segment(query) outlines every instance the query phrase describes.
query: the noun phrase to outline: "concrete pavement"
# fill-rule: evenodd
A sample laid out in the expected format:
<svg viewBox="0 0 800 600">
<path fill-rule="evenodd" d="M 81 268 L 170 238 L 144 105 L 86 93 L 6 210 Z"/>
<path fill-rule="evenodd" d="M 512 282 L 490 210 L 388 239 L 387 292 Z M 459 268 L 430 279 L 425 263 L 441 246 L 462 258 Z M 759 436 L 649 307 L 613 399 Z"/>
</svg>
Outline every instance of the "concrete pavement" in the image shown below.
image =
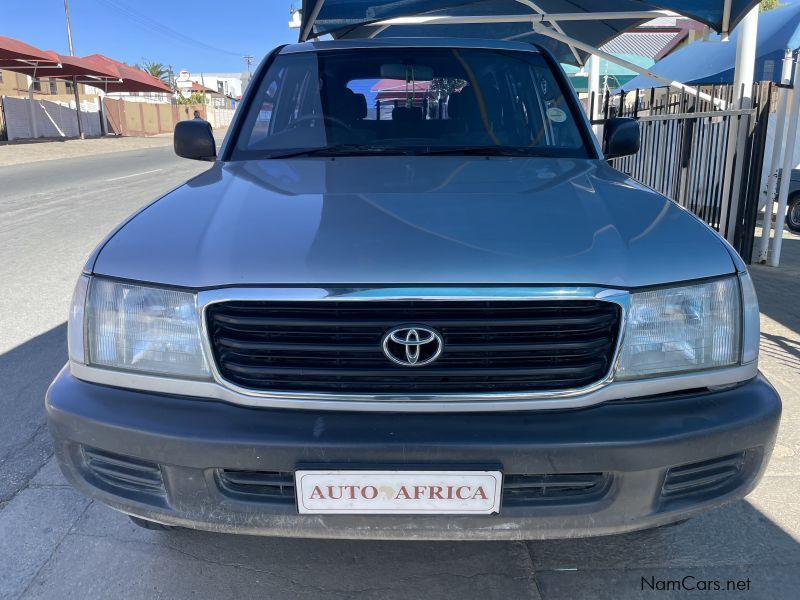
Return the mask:
<svg viewBox="0 0 800 600">
<path fill-rule="evenodd" d="M 797 289 L 800 266 L 800 237 L 787 235 L 783 268 L 753 267 L 762 308 L 762 368 L 784 397 L 784 415 L 775 454 L 762 484 L 745 500 L 671 528 L 604 538 L 539 542 L 371 542 L 274 539 L 183 531 L 164 533 L 137 529 L 125 516 L 80 496 L 66 485 L 53 460 L 43 418 L 42 400 L 45 388 L 66 359 L 64 322 L 72 286 L 85 258 L 97 241 L 127 214 L 208 165 L 174 158 L 169 150 L 156 148 L 51 163 L 52 169 L 31 164 L 0 169 L 0 178 L 14 191 L 0 197 L 0 407 L 0 424 L 0 598 L 331 598 L 462 598 L 534 599 L 707 597 L 701 592 L 648 591 L 643 581 L 664 582 L 692 576 L 697 580 L 749 580 L 748 590 L 735 593 L 744 598 L 795 598 L 800 588 L 800 463 L 800 374 L 800 312 Z"/>
</svg>

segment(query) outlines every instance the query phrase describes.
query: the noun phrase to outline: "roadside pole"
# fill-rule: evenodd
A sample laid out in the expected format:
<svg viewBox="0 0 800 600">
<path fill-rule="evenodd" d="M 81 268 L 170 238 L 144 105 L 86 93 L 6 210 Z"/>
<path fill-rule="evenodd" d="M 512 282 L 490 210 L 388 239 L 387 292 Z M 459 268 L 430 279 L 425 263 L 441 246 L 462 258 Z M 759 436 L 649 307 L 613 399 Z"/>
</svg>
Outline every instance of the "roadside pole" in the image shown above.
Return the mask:
<svg viewBox="0 0 800 600">
<path fill-rule="evenodd" d="M 73 85 L 74 96 L 76 105 L 76 114 L 78 134 L 81 139 L 85 138 L 82 127 L 81 120 L 80 97 L 79 93 L 77 77 L 73 76 L 71 80 Z M 72 38 L 70 22 L 68 0 L 64 0 L 64 4 L 69 50 L 70 56 L 74 56 L 74 52 Z"/>
<path fill-rule="evenodd" d="M 782 243 L 783 231 L 785 223 L 785 216 L 789 190 L 791 182 L 791 172 L 794 165 L 794 153 L 798 120 L 798 111 L 800 111 L 800 62 L 796 62 L 795 65 L 792 96 L 788 124 L 786 128 L 787 136 L 783 160 L 779 192 L 775 232 L 772 251 L 769 256 L 768 265 L 775 267 L 779 265 Z"/>
<path fill-rule="evenodd" d="M 765 208 L 758 254 L 757 262 L 765 264 L 769 255 L 769 248 L 770 234 L 776 189 L 778 171 L 782 161 L 783 151 L 785 140 L 785 129 L 788 100 L 791 92 L 788 86 L 791 82 L 792 70 L 792 51 L 786 49 L 782 64 L 781 85 L 778 100 L 772 152 L 768 177 Z"/>
</svg>

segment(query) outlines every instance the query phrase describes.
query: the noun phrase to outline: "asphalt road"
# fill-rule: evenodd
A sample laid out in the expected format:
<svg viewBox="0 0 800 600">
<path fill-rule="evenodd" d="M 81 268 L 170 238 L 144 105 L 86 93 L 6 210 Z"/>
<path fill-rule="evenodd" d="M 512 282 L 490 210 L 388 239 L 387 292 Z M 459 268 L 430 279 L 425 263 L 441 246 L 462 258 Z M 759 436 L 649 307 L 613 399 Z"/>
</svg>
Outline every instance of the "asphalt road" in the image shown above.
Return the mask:
<svg viewBox="0 0 800 600">
<path fill-rule="evenodd" d="M 3 392 L 0 396 L 0 502 L 7 502 L 41 466 L 51 452 L 42 409 L 42 398 L 48 382 L 66 360 L 64 323 L 73 286 L 87 257 L 96 244 L 120 221 L 143 205 L 195 174 L 208 168 L 208 164 L 178 159 L 169 147 L 65 160 L 40 162 L 0 168 L 0 361 L 0 380 Z"/>
<path fill-rule="evenodd" d="M 797 506 L 800 445 L 797 383 L 800 360 L 800 317 L 789 284 L 798 280 L 796 271 L 755 272 L 766 309 L 767 342 L 761 365 L 784 395 L 785 413 L 779 443 L 767 477 L 748 499 L 672 528 L 604 538 L 542 542 L 370 542 L 273 539 L 183 531 L 164 533 L 139 530 L 123 515 L 80 496 L 66 485 L 51 457 L 52 449 L 44 423 L 43 398 L 46 387 L 66 360 L 65 318 L 73 284 L 88 253 L 123 217 L 208 166 L 175 158 L 167 147 L 0 168 L 0 508 L 0 599 L 35 598 L 376 598 L 470 598 L 527 599 L 726 597 L 721 593 L 650 591 L 642 580 L 749 580 L 748 590 L 735 595 L 747 598 L 797 598 L 800 587 L 800 510 Z M 800 265 L 799 239 L 786 242 Z"/>
</svg>

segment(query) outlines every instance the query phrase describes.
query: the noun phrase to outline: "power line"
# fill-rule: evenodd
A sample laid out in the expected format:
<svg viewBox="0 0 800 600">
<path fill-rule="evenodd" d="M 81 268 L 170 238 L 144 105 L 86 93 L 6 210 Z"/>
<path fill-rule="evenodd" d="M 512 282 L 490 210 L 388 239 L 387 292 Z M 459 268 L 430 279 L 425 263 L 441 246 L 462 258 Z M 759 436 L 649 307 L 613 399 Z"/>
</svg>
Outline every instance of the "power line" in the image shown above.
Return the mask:
<svg viewBox="0 0 800 600">
<path fill-rule="evenodd" d="M 206 43 L 186 35 L 147 16 L 139 13 L 122 3 L 115 0 L 96 0 L 99 2 L 118 11 L 134 22 L 143 27 L 166 36 L 171 39 L 181 41 L 187 44 L 201 47 L 214 52 L 235 56 L 241 56 L 242 52 L 236 52 L 223 49 Z"/>
</svg>

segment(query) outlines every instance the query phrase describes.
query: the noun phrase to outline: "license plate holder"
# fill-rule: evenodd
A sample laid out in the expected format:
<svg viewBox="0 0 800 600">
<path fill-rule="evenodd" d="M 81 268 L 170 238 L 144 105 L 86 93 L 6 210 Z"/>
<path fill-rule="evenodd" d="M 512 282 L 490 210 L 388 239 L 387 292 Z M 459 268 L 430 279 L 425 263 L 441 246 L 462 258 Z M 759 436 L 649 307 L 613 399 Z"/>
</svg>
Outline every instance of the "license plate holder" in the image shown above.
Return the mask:
<svg viewBox="0 0 800 600">
<path fill-rule="evenodd" d="M 298 513 L 303 514 L 408 514 L 487 515 L 499 512 L 502 490 L 502 472 L 498 470 L 382 470 L 302 469 L 295 472 L 295 485 Z"/>
</svg>

